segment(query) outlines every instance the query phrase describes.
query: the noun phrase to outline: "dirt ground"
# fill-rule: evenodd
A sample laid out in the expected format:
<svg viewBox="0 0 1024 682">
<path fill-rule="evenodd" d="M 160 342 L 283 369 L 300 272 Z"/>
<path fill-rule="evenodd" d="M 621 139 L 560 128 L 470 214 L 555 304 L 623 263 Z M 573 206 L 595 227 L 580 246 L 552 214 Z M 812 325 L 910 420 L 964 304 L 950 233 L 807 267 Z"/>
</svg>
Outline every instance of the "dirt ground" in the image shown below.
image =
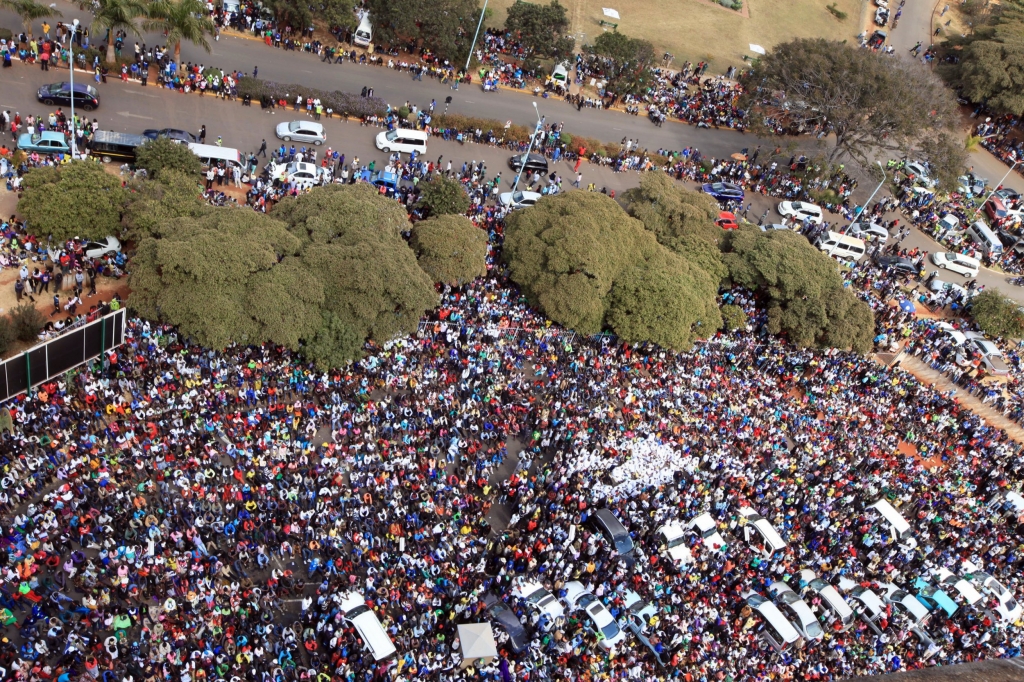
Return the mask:
<svg viewBox="0 0 1024 682">
<path fill-rule="evenodd" d="M 625 3 L 606 0 L 559 0 L 567 7 L 579 44 L 591 43 L 604 29 L 600 25 L 603 7 L 614 8 L 621 16 L 617 30 L 630 36 L 650 40 L 659 53 L 668 52 L 674 56 L 673 66 L 704 60 L 711 61 L 711 72 L 723 71 L 730 65 L 740 67 L 744 56 L 753 56 L 748 44 L 756 44 L 768 49 L 777 44 L 798 37 L 817 37 L 853 40 L 860 30 L 861 3 L 856 0 L 835 0 L 837 9 L 847 14 L 845 21 L 836 18 L 825 9 L 833 0 L 744 0 L 744 7 L 749 17 L 706 0 L 680 0 L 669 3 L 658 0 L 629 0 Z M 488 6 L 494 10 L 487 22 L 489 26 L 502 26 L 509 8 L 516 0 L 492 0 Z M 705 40 L 705 36 L 715 36 L 714 40 Z"/>
</svg>

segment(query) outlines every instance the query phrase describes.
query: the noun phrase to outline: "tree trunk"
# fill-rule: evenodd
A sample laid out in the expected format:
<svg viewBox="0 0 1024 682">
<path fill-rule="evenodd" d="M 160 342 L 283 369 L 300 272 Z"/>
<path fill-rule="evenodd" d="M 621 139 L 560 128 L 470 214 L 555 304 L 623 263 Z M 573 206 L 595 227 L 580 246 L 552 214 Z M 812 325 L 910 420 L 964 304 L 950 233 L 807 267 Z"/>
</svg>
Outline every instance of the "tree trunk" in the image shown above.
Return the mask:
<svg viewBox="0 0 1024 682">
<path fill-rule="evenodd" d="M 114 64 L 116 59 L 114 41 L 108 40 L 107 50 L 106 55 L 106 60 L 108 64 Z"/>
<path fill-rule="evenodd" d="M 178 66 L 180 71 L 181 61 L 180 57 L 181 47 L 181 42 L 179 41 L 175 43 L 174 50 L 175 62 Z"/>
<path fill-rule="evenodd" d="M 29 41 L 33 39 L 32 19 L 23 19 L 23 27 Z"/>
</svg>

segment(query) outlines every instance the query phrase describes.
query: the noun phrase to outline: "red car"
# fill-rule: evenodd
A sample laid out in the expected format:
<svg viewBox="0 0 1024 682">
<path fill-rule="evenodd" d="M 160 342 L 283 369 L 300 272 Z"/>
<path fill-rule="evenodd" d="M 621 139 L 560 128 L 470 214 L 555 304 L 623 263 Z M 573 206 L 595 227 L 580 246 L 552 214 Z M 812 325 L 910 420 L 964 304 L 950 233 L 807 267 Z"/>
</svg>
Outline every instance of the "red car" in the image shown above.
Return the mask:
<svg viewBox="0 0 1024 682">
<path fill-rule="evenodd" d="M 997 224 L 1002 222 L 1009 217 L 1009 212 L 1005 204 L 1001 198 L 993 196 L 985 205 L 984 209 L 986 214 Z"/>
<path fill-rule="evenodd" d="M 734 213 L 727 211 L 721 211 L 718 217 L 714 223 L 723 229 L 728 230 L 738 229 L 738 224 L 737 219 Z"/>
</svg>

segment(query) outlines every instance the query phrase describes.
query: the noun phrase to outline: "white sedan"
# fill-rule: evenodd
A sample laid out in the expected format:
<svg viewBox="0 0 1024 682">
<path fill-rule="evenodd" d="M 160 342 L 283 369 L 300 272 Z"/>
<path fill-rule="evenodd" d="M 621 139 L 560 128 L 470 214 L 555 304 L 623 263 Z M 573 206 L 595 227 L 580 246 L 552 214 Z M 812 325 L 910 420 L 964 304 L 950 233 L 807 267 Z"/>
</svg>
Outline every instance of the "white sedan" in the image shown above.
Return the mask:
<svg viewBox="0 0 1024 682">
<path fill-rule="evenodd" d="M 503 206 L 509 207 L 512 209 L 516 209 L 534 206 L 543 195 L 537 192 L 525 191 L 517 191 L 515 192 L 507 192 L 499 194 L 499 203 Z"/>
<path fill-rule="evenodd" d="M 848 230 L 848 234 L 855 237 L 867 240 L 878 240 L 882 245 L 889 239 L 890 235 L 887 229 L 882 225 L 875 223 L 866 224 L 858 223 L 852 223 Z"/>
<path fill-rule="evenodd" d="M 311 121 L 292 121 L 279 123 L 276 128 L 276 134 L 278 138 L 286 142 L 295 141 L 305 143 L 310 143 L 320 147 L 326 140 L 326 135 L 323 125 L 317 122 Z"/>
<path fill-rule="evenodd" d="M 84 253 L 87 258 L 101 258 L 108 255 L 114 255 L 120 251 L 121 246 L 117 238 L 109 236 L 101 240 L 87 242 L 84 246 Z"/>
<path fill-rule="evenodd" d="M 811 223 L 819 225 L 823 222 L 823 212 L 821 208 L 816 205 L 805 202 L 799 202 L 783 201 L 778 205 L 777 210 L 780 215 L 787 218 L 792 218 L 801 223 L 805 220 L 809 220 Z"/>
<path fill-rule="evenodd" d="M 580 610 L 587 616 L 586 628 L 597 636 L 600 648 L 607 650 L 611 650 L 625 639 L 626 635 L 612 615 L 597 597 L 591 593 L 578 581 L 572 581 L 565 585 L 566 593 L 562 599 L 569 610 Z"/>
<path fill-rule="evenodd" d="M 300 189 L 306 189 L 321 184 L 323 177 L 325 182 L 330 182 L 330 177 L 327 169 L 319 167 L 315 164 L 302 162 L 293 162 L 286 164 L 268 164 L 266 171 L 270 181 L 279 180 L 293 184 Z"/>
<path fill-rule="evenodd" d="M 946 282 L 936 278 L 928 284 L 928 288 L 935 293 L 960 294 L 962 302 L 967 300 L 973 295 L 965 287 L 951 282 Z"/>
</svg>

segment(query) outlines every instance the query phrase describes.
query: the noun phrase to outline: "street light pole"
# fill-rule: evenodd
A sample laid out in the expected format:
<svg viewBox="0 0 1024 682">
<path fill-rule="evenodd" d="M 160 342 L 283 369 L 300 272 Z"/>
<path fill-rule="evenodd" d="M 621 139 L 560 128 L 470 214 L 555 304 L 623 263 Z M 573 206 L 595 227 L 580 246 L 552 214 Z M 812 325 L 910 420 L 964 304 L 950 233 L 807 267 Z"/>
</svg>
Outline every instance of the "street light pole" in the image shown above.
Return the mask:
<svg viewBox="0 0 1024 682">
<path fill-rule="evenodd" d="M 472 56 L 474 51 L 476 42 L 482 25 L 487 7 L 488 0 L 485 0 L 471 46 L 467 59 L 465 68 L 465 72 L 468 73 Z"/>
<path fill-rule="evenodd" d="M 841 233 L 846 234 L 847 230 L 855 224 L 859 224 L 859 218 L 870 205 L 874 197 L 884 184 L 887 178 L 882 165 L 880 161 L 876 161 L 876 163 L 880 169 L 883 177 L 881 181 L 872 193 L 865 204 L 864 207 L 858 215 L 856 221 L 845 227 L 843 229 Z"/>
<path fill-rule="evenodd" d="M 1015 162 L 997 184 L 993 190 L 977 208 L 973 219 L 976 221 L 981 211 L 982 207 L 993 197 L 995 193 L 1014 169 L 1024 161 L 1024 158 Z"/>
<path fill-rule="evenodd" d="M 532 102 L 538 117 L 538 121 L 526 152 L 522 158 L 520 168 L 512 188 L 513 196 L 516 191 L 530 153 L 531 153 L 534 142 L 537 137 L 544 122 L 544 117 L 541 117 L 536 102 Z"/>
<path fill-rule="evenodd" d="M 70 144 L 72 157 L 73 161 L 77 157 L 75 116 L 74 109 L 74 67 L 73 44 L 79 23 L 79 19 L 74 19 L 73 22 L 69 43 L 70 102 L 71 118 L 71 137 Z"/>
</svg>

